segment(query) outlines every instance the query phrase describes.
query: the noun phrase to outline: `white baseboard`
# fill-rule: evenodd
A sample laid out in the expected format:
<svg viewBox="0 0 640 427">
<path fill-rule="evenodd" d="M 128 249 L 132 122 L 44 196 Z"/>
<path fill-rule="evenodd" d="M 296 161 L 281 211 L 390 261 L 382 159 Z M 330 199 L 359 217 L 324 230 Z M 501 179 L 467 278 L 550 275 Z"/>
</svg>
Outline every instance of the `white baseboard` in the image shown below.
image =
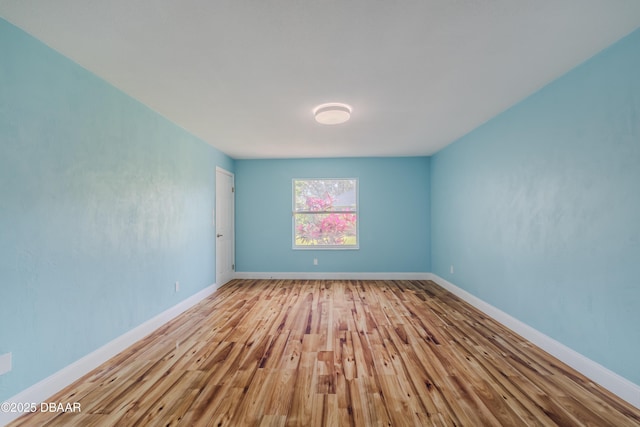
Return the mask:
<svg viewBox="0 0 640 427">
<path fill-rule="evenodd" d="M 631 404 L 640 410 L 640 386 L 611 371 L 599 364 L 513 317 L 442 278 L 434 274 L 430 274 L 430 279 L 436 283 L 515 332 L 558 359 Z"/>
<path fill-rule="evenodd" d="M 215 292 L 217 286 L 213 284 L 191 296 L 140 325 L 109 342 L 96 350 L 60 370 L 9 399 L 5 402 L 12 403 L 34 403 L 38 404 L 99 366 L 103 363 L 154 331 L 188 309 Z M 23 414 L 17 413 L 9 413 L 0 411 L 0 426 L 7 424 Z"/>
<path fill-rule="evenodd" d="M 432 277 L 431 273 L 421 272 L 375 272 L 371 273 L 363 272 L 236 272 L 234 277 L 237 279 L 288 279 L 311 280 L 382 280 L 427 280 Z"/>
</svg>

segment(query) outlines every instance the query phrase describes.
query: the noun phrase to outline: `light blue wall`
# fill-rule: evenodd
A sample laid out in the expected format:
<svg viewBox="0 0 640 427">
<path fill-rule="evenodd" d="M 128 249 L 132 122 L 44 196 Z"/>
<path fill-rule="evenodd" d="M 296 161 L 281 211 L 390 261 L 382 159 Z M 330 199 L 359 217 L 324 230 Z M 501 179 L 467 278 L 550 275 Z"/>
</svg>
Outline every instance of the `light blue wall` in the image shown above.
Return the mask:
<svg viewBox="0 0 640 427">
<path fill-rule="evenodd" d="M 4 21 L 0 22 L 0 353 L 13 352 L 13 370 L 0 377 L 0 402 L 23 390 L 198 291 L 215 282 L 215 241 L 211 215 L 215 199 L 215 165 L 234 170 L 232 160 Z M 181 292 L 174 293 L 174 281 L 181 281 Z"/>
<path fill-rule="evenodd" d="M 236 256 L 237 270 L 243 272 L 430 272 L 429 235 L 429 200 L 429 158 L 417 158 L 361 158 L 294 160 L 237 160 L 236 165 Z M 353 178 L 359 178 L 359 226 L 360 250 L 292 250 L 292 178 Z M 318 258 L 318 266 L 313 265 L 313 258 Z"/>
<path fill-rule="evenodd" d="M 640 144 L 640 30 L 631 35 L 432 157 L 431 192 L 432 266 L 435 273 L 637 384 L 640 383 Z"/>
</svg>

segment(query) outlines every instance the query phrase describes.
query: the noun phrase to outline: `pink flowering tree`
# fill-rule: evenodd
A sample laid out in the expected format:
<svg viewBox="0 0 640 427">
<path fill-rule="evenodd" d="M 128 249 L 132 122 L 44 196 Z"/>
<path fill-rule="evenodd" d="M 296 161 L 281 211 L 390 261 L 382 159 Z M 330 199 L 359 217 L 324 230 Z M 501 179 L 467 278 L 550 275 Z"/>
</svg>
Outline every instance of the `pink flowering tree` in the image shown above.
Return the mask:
<svg viewBox="0 0 640 427">
<path fill-rule="evenodd" d="M 335 206 L 336 197 L 325 191 L 321 197 L 317 196 L 317 191 L 311 191 L 312 194 L 305 194 L 297 198 L 295 218 L 295 236 L 297 245 L 312 246 L 343 246 L 356 244 L 356 234 L 357 216 L 355 212 L 355 206 Z"/>
</svg>

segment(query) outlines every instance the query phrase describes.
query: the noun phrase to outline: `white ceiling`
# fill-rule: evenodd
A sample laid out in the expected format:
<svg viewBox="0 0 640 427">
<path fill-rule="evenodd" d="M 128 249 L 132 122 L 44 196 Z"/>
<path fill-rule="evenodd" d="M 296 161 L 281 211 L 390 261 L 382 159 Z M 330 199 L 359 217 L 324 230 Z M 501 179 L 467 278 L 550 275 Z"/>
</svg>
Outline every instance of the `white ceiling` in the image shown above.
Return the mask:
<svg viewBox="0 0 640 427">
<path fill-rule="evenodd" d="M 517 102 L 640 26 L 640 0 L 168 0 L 0 0 L 0 15 L 146 105 L 234 158 L 266 158 L 430 155 Z M 354 108 L 351 122 L 330 127 L 313 122 L 312 107 L 325 102 L 346 102 Z"/>
</svg>

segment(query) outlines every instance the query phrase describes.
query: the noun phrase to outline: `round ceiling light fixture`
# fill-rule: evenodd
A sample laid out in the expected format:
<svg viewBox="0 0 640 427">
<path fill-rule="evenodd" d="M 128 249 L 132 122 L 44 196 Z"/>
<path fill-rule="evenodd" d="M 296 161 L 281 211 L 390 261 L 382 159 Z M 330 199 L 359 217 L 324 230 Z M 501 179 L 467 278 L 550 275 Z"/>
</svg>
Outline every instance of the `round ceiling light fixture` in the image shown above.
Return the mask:
<svg viewBox="0 0 640 427">
<path fill-rule="evenodd" d="M 352 109 L 349 105 L 341 103 L 325 103 L 316 107 L 313 111 L 315 119 L 318 123 L 326 125 L 333 125 L 343 123 L 349 120 L 351 115 Z"/>
</svg>

